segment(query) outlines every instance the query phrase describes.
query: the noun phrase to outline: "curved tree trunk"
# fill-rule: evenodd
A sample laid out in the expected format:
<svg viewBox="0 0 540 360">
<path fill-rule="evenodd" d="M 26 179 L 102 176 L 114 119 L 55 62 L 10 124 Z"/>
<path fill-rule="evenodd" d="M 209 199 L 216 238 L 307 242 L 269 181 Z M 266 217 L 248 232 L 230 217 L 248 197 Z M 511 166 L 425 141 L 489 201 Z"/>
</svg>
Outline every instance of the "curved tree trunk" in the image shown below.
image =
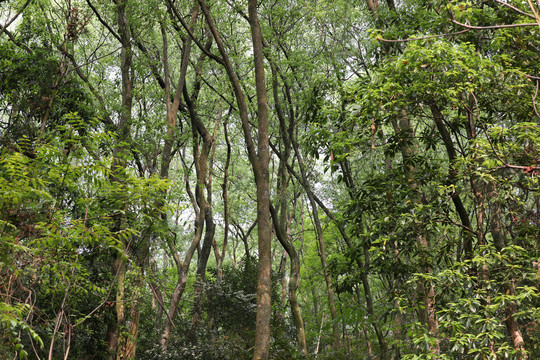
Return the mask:
<svg viewBox="0 0 540 360">
<path fill-rule="evenodd" d="M 314 196 L 308 184 L 302 157 L 300 153 L 296 142 L 292 141 L 299 167 L 302 179 L 312 210 L 313 221 L 315 226 L 317 240 L 319 245 L 319 254 L 327 287 L 328 298 L 332 322 L 333 346 L 335 350 L 339 350 L 340 344 L 339 331 L 337 319 L 337 312 L 335 304 L 335 298 L 331 278 L 326 259 L 326 251 L 323 233 L 319 218 L 317 206 Z"/>
<path fill-rule="evenodd" d="M 168 47 L 166 31 L 162 27 L 163 47 L 163 55 L 165 95 L 165 101 L 167 113 L 167 131 L 165 139 L 165 143 L 162 155 L 160 174 L 161 178 L 169 178 L 169 167 L 172 155 L 172 149 L 173 137 L 176 126 L 176 119 L 180 104 L 181 97 L 185 89 L 185 81 L 191 50 L 191 44 L 192 38 L 188 35 L 182 51 L 182 58 L 180 72 L 173 101 L 171 103 L 171 93 L 168 58 Z M 178 305 L 185 289 L 187 281 L 187 277 L 191 260 L 202 236 L 202 223 L 204 220 L 204 209 L 201 209 L 196 217 L 196 230 L 193 241 L 187 251 L 183 261 L 180 258 L 174 242 L 172 238 L 167 239 L 167 245 L 169 251 L 173 257 L 177 270 L 178 278 L 175 288 L 172 294 L 168 312 L 164 322 L 163 330 L 159 341 L 163 352 L 167 350 L 169 338 L 178 310 Z M 196 22 L 199 12 L 199 8 L 195 0 L 190 22 L 190 27 L 193 28 Z M 173 3 L 169 1 L 169 5 L 173 13 L 179 16 Z M 168 220 L 164 217 L 165 222 Z"/>
<path fill-rule="evenodd" d="M 269 159 L 268 104 L 266 95 L 265 76 L 262 46 L 262 38 L 257 13 L 257 0 L 248 0 L 248 7 L 249 19 L 252 37 L 255 69 L 255 80 L 257 100 L 257 133 L 258 141 L 256 147 L 251 134 L 251 128 L 245 96 L 229 56 L 204 0 L 198 0 L 209 28 L 215 40 L 222 58 L 220 59 L 213 58 L 224 66 L 234 91 L 249 158 L 252 167 L 257 189 L 258 252 L 259 256 L 256 332 L 253 360 L 268 359 L 270 346 L 271 294 L 271 250 L 272 228 L 270 220 L 269 202 L 270 198 L 269 183 Z"/>
</svg>

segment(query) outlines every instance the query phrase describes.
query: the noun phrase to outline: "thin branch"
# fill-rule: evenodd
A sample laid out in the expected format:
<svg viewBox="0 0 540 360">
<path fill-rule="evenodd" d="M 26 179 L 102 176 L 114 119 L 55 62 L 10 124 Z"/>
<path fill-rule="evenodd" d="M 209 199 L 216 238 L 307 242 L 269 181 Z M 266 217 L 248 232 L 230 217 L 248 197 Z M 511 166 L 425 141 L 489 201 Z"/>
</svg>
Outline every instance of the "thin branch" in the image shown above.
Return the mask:
<svg viewBox="0 0 540 360">
<path fill-rule="evenodd" d="M 102 18 L 97 10 L 90 1 L 91 0 L 86 0 L 87 3 L 102 25 L 104 25 L 109 31 L 118 41 L 122 43 L 122 41 L 120 37 L 108 23 Z"/>
<path fill-rule="evenodd" d="M 179 21 L 184 29 L 192 39 L 200 50 L 208 56 L 220 64 L 224 65 L 224 60 L 218 56 L 207 50 L 205 46 L 201 44 L 199 40 L 196 38 L 191 29 L 188 25 L 183 19 L 174 5 L 173 0 L 168 0 L 169 5 L 176 17 Z"/>
<path fill-rule="evenodd" d="M 534 15 L 532 14 L 530 14 L 519 9 L 510 4 L 500 0 L 493 0 L 500 4 L 504 6 L 508 7 L 517 12 L 528 17 L 533 18 L 531 19 L 536 19 Z"/>
<path fill-rule="evenodd" d="M 503 160 L 499 153 L 498 153 L 492 140 L 488 133 L 487 128 L 481 120 L 478 114 L 474 115 L 480 125 L 486 137 L 495 156 L 503 165 L 496 168 L 500 169 L 504 168 L 524 170 L 528 174 L 533 172 L 540 171 L 540 166 L 528 166 L 508 164 L 507 162 Z M 476 108 L 479 113 L 479 107 L 477 99 L 473 92 L 470 92 L 474 99 Z M 469 108 L 468 111 L 472 111 Z"/>
<path fill-rule="evenodd" d="M 5 24 L 0 30 L 0 36 L 1 36 L 3 32 L 7 31 L 7 28 L 19 17 L 29 4 L 31 0 L 27 0 L 26 2 L 21 9 L 12 19 L 8 20 Z"/>
<path fill-rule="evenodd" d="M 115 53 L 122 48 L 121 47 L 121 46 L 106 54 L 90 60 L 82 64 L 72 68 L 72 70 L 76 70 L 79 68 L 86 66 L 104 58 L 114 54 Z"/>
<path fill-rule="evenodd" d="M 539 82 L 537 79 L 536 84 L 536 88 L 535 93 L 532 98 L 532 102 L 534 110 L 537 116 L 540 117 L 540 115 L 536 106 L 536 100 L 539 90 Z"/>
<path fill-rule="evenodd" d="M 5 32 L 13 43 L 24 50 L 30 54 L 33 54 L 33 52 L 27 45 L 20 43 L 10 31 L 6 29 L 4 29 L 3 32 Z"/>
<path fill-rule="evenodd" d="M 534 15 L 534 17 L 538 25 L 538 26 L 540 30 L 540 16 L 537 10 L 534 6 L 531 0 L 527 0 L 530 8 Z"/>
<path fill-rule="evenodd" d="M 511 24 L 507 24 L 488 26 L 474 26 L 457 22 L 456 20 L 450 19 L 448 20 L 455 24 L 464 27 L 468 29 L 481 30 L 497 29 L 508 28 L 523 27 L 538 26 L 538 24 L 536 23 L 531 23 Z"/>
<path fill-rule="evenodd" d="M 434 35 L 416 38 L 401 39 L 393 40 L 389 39 L 385 39 L 381 37 L 377 37 L 377 40 L 383 42 L 393 43 L 398 42 L 407 42 L 411 41 L 420 40 L 450 36 L 459 35 L 469 31 L 470 29 L 468 29 L 468 28 L 458 32 L 444 34 Z"/>
</svg>

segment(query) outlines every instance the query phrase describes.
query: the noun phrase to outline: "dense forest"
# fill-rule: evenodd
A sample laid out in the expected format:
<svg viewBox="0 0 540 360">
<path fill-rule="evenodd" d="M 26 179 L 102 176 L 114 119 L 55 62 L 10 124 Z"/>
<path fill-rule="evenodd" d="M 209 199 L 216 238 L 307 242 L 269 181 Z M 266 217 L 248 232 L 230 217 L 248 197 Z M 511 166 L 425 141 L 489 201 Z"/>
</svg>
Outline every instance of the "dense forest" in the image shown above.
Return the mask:
<svg viewBox="0 0 540 360">
<path fill-rule="evenodd" d="M 0 359 L 202 359 L 206 360 L 329 359 L 540 359 L 540 6 L 537 0 L 117 0 L 1 0 L 0 10 Z"/>
</svg>

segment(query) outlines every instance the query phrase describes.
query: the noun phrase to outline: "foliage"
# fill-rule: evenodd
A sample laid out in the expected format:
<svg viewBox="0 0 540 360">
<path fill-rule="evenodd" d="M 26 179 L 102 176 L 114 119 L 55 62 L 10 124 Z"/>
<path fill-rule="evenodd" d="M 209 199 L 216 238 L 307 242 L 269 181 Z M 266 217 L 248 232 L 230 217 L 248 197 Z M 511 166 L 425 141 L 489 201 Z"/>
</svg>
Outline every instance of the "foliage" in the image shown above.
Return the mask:
<svg viewBox="0 0 540 360">
<path fill-rule="evenodd" d="M 499 1 L 331 1 L 255 1 L 263 38 L 270 135 L 256 139 L 259 118 L 253 55 L 251 26 L 245 3 L 238 1 L 169 1 L 67 2 L 6 0 L 0 12 L 0 353 L 12 358 L 251 359 L 256 327 L 258 198 L 269 193 L 276 216 L 274 231 L 299 254 L 300 280 L 296 285 L 290 258 L 277 240 L 272 243 L 272 302 L 270 358 L 469 359 L 539 359 L 540 216 L 539 35 L 535 2 Z M 271 146 L 270 186 L 259 194 L 246 152 L 248 146 L 263 146 L 268 139 Z M 295 330 L 303 322 L 308 354 L 302 356 L 302 335 Z M 301 308 L 302 320 L 290 308 L 296 297 Z"/>
</svg>

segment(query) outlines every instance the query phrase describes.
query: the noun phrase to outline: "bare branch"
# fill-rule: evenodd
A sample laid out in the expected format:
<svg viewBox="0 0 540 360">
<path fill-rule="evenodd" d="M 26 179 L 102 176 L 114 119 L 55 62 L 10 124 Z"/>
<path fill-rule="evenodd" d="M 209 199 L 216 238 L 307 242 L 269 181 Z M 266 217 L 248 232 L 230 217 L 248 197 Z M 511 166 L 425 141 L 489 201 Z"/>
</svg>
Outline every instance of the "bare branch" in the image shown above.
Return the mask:
<svg viewBox="0 0 540 360">
<path fill-rule="evenodd" d="M 533 19 L 535 19 L 535 16 L 532 14 L 530 14 L 519 9 L 510 4 L 500 0 L 493 0 L 500 4 L 509 8 L 521 14 L 529 17 Z"/>
<path fill-rule="evenodd" d="M 467 28 L 467 29 L 482 30 L 499 29 L 506 28 L 525 27 L 536 26 L 539 24 L 535 23 L 531 23 L 511 24 L 507 24 L 488 26 L 474 26 L 466 24 L 464 24 L 452 19 L 447 19 L 456 25 L 461 26 Z"/>
<path fill-rule="evenodd" d="M 534 17 L 538 25 L 538 26 L 540 30 L 540 16 L 537 10 L 533 4 L 531 0 L 527 0 L 530 8 L 534 15 Z"/>
<path fill-rule="evenodd" d="M 168 3 L 174 14 L 181 24 L 184 29 L 192 39 L 200 50 L 208 56 L 213 59 L 217 62 L 223 65 L 225 61 L 219 57 L 211 52 L 196 38 L 191 29 L 179 13 L 172 0 L 168 0 Z"/>
<path fill-rule="evenodd" d="M 0 34 L 1 36 L 3 32 L 7 31 L 8 26 L 10 25 L 19 17 L 29 4 L 31 0 L 27 0 L 26 2 L 21 9 L 14 17 L 7 21 L 5 25 L 0 28 Z"/>
<path fill-rule="evenodd" d="M 539 118 L 540 116 L 540 115 L 536 106 L 536 100 L 539 90 L 539 81 L 537 78 L 536 82 L 536 86 L 535 93 L 532 97 L 532 102 L 535 113 Z"/>
<path fill-rule="evenodd" d="M 109 31 L 118 41 L 122 42 L 120 37 L 108 23 L 102 18 L 97 10 L 90 1 L 91 0 L 86 0 L 87 3 L 102 25 L 104 25 Z"/>
</svg>

